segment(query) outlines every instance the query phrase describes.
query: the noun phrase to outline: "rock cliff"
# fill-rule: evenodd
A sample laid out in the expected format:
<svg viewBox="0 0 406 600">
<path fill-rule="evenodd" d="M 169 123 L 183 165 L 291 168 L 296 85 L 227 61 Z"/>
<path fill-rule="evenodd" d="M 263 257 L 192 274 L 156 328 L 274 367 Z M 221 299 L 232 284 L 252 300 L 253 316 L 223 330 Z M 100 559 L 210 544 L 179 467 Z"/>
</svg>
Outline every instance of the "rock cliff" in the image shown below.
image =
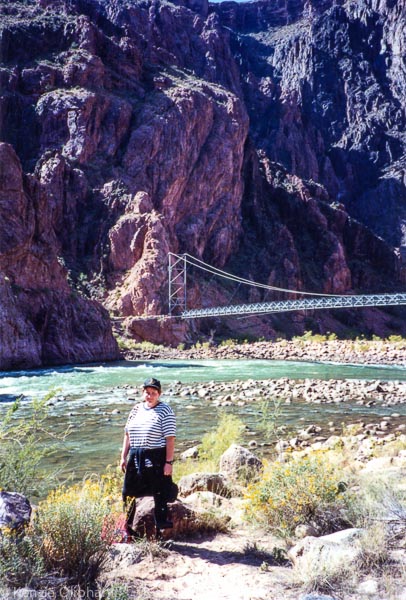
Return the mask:
<svg viewBox="0 0 406 600">
<path fill-rule="evenodd" d="M 405 245 L 405 167 L 406 73 L 404 64 L 406 9 L 405 3 L 388 0 L 334 1 L 318 0 L 260 1 L 253 3 L 242 4 L 223 2 L 215 9 L 223 25 L 231 29 L 231 46 L 240 68 L 242 86 L 251 124 L 250 130 L 257 146 L 265 150 L 270 159 L 283 165 L 289 172 L 307 180 L 311 179 L 325 186 L 332 201 L 342 203 L 351 215 L 369 227 L 393 246 Z"/>
<path fill-rule="evenodd" d="M 117 359 L 119 354 L 111 329 L 108 313 L 98 304 L 83 298 L 72 290 L 67 282 L 66 271 L 57 252 L 59 245 L 55 235 L 54 224 L 55 216 L 38 181 L 33 177 L 23 175 L 19 159 L 11 146 L 0 142 L 0 369 L 23 368 L 62 363 Z"/>
<path fill-rule="evenodd" d="M 391 291 L 402 288 L 402 267 L 396 249 L 404 244 L 404 65 L 401 58 L 405 28 L 404 8 L 393 2 L 362 0 L 357 3 L 294 0 L 209 4 L 204 0 L 161 1 L 157 0 L 0 0 L 0 213 L 0 309 L 2 313 L 0 368 L 114 358 L 118 356 L 104 307 L 117 316 L 125 317 L 127 330 L 137 338 L 174 344 L 192 338 L 193 332 L 273 336 L 280 332 L 297 333 L 305 328 L 385 334 L 405 330 L 400 309 L 257 318 L 243 321 L 210 321 L 191 325 L 138 318 L 167 313 L 167 252 L 188 253 L 247 278 L 284 288 L 329 293 Z M 196 275 L 191 282 L 190 302 L 257 301 L 271 296 L 254 290 L 236 290 Z"/>
</svg>

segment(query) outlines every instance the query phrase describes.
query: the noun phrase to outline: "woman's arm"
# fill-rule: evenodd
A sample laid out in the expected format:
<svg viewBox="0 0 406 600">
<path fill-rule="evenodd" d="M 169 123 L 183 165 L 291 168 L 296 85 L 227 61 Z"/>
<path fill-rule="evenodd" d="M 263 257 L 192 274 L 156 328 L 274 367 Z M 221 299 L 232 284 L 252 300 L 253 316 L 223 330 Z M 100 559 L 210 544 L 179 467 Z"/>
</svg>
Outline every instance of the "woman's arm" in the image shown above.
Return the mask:
<svg viewBox="0 0 406 600">
<path fill-rule="evenodd" d="M 170 461 L 172 462 L 174 458 L 175 436 L 169 436 L 165 438 L 166 440 L 166 461 Z M 164 475 L 172 475 L 172 465 L 167 462 L 166 462 L 164 466 Z"/>
<path fill-rule="evenodd" d="M 130 442 L 129 437 L 127 432 L 125 432 L 123 442 L 122 451 L 121 455 L 120 466 L 123 472 L 126 472 L 127 457 L 130 446 Z"/>
</svg>

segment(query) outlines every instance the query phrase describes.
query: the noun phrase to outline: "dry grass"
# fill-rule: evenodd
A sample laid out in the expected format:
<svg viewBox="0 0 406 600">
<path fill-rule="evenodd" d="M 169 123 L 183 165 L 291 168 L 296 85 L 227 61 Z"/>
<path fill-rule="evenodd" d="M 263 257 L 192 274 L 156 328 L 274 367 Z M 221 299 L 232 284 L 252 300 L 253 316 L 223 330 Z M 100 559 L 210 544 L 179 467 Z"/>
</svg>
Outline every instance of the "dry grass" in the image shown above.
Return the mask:
<svg viewBox="0 0 406 600">
<path fill-rule="evenodd" d="M 293 566 L 294 581 L 306 592 L 316 592 L 330 594 L 341 593 L 339 594 L 350 593 L 354 590 L 357 582 L 356 573 L 353 565 L 348 564 L 344 565 L 340 560 L 332 558 L 328 563 L 311 560 L 307 562 L 301 561 L 300 566 Z"/>
</svg>

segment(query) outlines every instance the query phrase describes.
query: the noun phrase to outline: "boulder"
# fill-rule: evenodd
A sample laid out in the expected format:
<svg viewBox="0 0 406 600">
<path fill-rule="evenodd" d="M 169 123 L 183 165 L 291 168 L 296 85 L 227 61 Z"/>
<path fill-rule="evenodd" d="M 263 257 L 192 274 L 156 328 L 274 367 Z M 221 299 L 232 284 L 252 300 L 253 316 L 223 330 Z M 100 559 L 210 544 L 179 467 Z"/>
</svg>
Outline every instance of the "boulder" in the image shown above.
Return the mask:
<svg viewBox="0 0 406 600">
<path fill-rule="evenodd" d="M 299 524 L 295 529 L 295 537 L 298 539 L 303 539 L 306 537 L 312 536 L 313 537 L 317 537 L 317 532 L 315 528 L 311 525 L 307 524 Z"/>
<path fill-rule="evenodd" d="M 379 590 L 379 584 L 377 580 L 373 579 L 368 579 L 363 581 L 358 585 L 357 590 L 360 594 L 368 596 L 373 596 L 377 594 Z"/>
<path fill-rule="evenodd" d="M 14 492 L 0 491 L 0 528 L 9 528 L 18 531 L 28 524 L 30 520 L 32 509 L 30 504 L 27 498 L 21 494 Z"/>
<path fill-rule="evenodd" d="M 331 596 L 329 595 L 314 593 L 311 593 L 301 596 L 299 600 L 336 600 L 336 597 Z"/>
<path fill-rule="evenodd" d="M 226 479 L 222 474 L 216 473 L 194 473 L 181 478 L 179 482 L 179 494 L 183 497 L 188 496 L 194 492 L 203 491 L 209 491 L 225 497 L 232 495 Z"/>
<path fill-rule="evenodd" d="M 192 509 L 182 503 L 178 500 L 168 505 L 168 520 L 173 521 L 173 528 L 162 530 L 161 537 L 165 539 L 179 537 L 190 529 L 196 516 Z M 156 536 L 156 531 L 154 517 L 154 501 L 152 497 L 145 497 L 137 500 L 136 509 L 133 520 L 130 524 L 131 529 L 138 535 L 142 537 L 152 538 Z"/>
<path fill-rule="evenodd" d="M 194 446 L 190 448 L 189 448 L 183 452 L 180 456 L 180 459 L 183 460 L 194 459 L 198 458 L 199 450 L 199 446 Z"/>
<path fill-rule="evenodd" d="M 220 512 L 229 512 L 232 506 L 231 501 L 223 496 L 207 491 L 199 491 L 189 495 L 185 498 L 185 502 L 194 509 L 198 511 L 206 511 L 214 509 L 214 508 Z"/>
<path fill-rule="evenodd" d="M 350 567 L 360 556 L 362 552 L 360 541 L 363 533 L 363 529 L 351 528 L 317 538 L 310 536 L 306 537 L 288 551 L 288 556 L 297 571 L 305 573 L 312 573 L 315 575 L 319 573 L 332 572 L 336 570 L 340 570 L 344 567 Z"/>
<path fill-rule="evenodd" d="M 251 479 L 256 476 L 263 466 L 262 461 L 254 454 L 243 447 L 233 443 L 223 454 L 220 459 L 220 471 L 228 476 L 232 480 L 236 480 L 240 478 L 247 480 Z"/>
</svg>

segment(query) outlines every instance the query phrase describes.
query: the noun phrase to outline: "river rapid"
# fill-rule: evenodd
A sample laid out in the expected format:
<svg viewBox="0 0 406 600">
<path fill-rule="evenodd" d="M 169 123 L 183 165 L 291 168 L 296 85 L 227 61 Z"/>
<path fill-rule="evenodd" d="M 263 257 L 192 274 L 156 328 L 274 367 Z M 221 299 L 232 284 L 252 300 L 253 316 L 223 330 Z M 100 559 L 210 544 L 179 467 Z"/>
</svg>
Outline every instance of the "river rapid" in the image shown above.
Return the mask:
<svg viewBox="0 0 406 600">
<path fill-rule="evenodd" d="M 261 396 L 248 403 L 213 403 L 213 399 L 199 393 L 204 385 L 223 382 L 239 382 L 247 389 L 256 389 L 256 381 L 288 379 L 293 380 L 354 380 L 406 382 L 406 366 L 357 365 L 328 363 L 238 359 L 234 360 L 211 360 L 125 361 L 113 363 L 81 365 L 26 371 L 0 372 L 0 420 L 16 397 L 22 397 L 21 407 L 16 418 L 23 418 L 29 413 L 32 398 L 43 398 L 52 390 L 55 396 L 49 401 L 47 427 L 56 432 L 63 432 L 69 427 L 70 433 L 60 450 L 49 461 L 48 468 L 63 467 L 63 474 L 72 474 L 74 481 L 92 473 L 103 473 L 107 465 L 118 465 L 124 428 L 128 413 L 134 402 L 141 400 L 141 386 L 144 379 L 153 376 L 161 380 L 164 390 L 163 399 L 171 405 L 176 413 L 178 427 L 177 452 L 196 444 L 206 432 L 214 429 L 222 412 L 237 414 L 246 424 L 246 441 L 255 439 L 261 447 L 264 425 L 261 407 L 264 400 L 274 400 L 274 398 Z M 293 399 L 281 404 L 278 422 L 292 430 L 315 423 L 325 426 L 333 421 L 338 424 L 352 422 L 361 418 L 378 420 L 395 412 L 394 407 L 378 404 L 367 407 L 349 399 L 345 403 L 311 404 Z M 396 405 L 396 418 L 405 421 L 406 403 Z"/>
</svg>

